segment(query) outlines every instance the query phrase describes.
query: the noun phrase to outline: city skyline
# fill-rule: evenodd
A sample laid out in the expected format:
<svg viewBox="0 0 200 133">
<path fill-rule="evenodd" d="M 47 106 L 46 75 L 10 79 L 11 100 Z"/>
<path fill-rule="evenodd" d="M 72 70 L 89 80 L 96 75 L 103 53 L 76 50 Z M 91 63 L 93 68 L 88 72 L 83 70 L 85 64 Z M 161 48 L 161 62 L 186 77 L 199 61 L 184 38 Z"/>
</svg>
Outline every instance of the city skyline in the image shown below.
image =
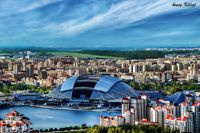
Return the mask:
<svg viewBox="0 0 200 133">
<path fill-rule="evenodd" d="M 197 5 L 187 7 L 183 5 L 187 1 L 179 0 L 174 1 L 164 0 L 155 0 L 150 2 L 147 0 L 137 2 L 130 0 L 104 0 L 100 1 L 94 0 L 89 0 L 85 1 L 79 0 L 41 0 L 33 1 L 27 0 L 17 1 L 10 0 L 6 1 L 1 1 L 0 12 L 0 46 L 33 46 L 56 47 L 54 46 L 63 47 L 107 47 L 127 47 L 134 48 L 157 47 L 168 47 L 173 46 L 182 47 L 186 46 L 191 47 L 200 46 L 200 40 L 198 37 L 200 30 L 198 26 L 200 22 L 199 15 L 199 2 L 196 0 L 189 1 L 192 3 Z M 183 4 L 181 7 L 173 6 L 174 3 L 179 4 Z"/>
</svg>

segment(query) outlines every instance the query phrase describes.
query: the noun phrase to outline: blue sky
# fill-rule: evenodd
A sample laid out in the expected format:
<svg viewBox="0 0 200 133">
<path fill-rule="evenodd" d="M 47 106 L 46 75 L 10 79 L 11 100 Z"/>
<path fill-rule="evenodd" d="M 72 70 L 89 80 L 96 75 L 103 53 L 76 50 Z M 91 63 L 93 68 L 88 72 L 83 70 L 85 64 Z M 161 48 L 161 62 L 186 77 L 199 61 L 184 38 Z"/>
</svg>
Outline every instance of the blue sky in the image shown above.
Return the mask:
<svg viewBox="0 0 200 133">
<path fill-rule="evenodd" d="M 127 47 L 136 48 L 155 47 L 186 46 L 186 47 L 193 46 L 200 46 L 200 0 L 189 0 L 193 3 L 197 3 L 195 7 L 174 7 L 171 5 L 175 2 L 181 4 L 187 1 L 179 0 L 130 0 L 0 0 L 0 46 L 25 46 L 64 47 Z"/>
</svg>

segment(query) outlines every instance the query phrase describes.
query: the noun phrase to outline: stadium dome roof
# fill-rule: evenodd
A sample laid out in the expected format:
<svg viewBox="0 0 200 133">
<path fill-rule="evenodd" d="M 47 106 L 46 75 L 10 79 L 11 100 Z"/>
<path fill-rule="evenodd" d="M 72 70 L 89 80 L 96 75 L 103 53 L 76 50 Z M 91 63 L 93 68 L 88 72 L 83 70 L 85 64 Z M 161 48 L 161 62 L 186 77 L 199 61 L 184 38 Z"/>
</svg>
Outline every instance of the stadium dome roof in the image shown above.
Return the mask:
<svg viewBox="0 0 200 133">
<path fill-rule="evenodd" d="M 173 95 L 165 97 L 164 99 L 169 101 L 176 105 L 181 103 L 184 102 L 185 102 L 185 94 L 182 92 L 177 92 L 173 94 Z"/>
<path fill-rule="evenodd" d="M 138 97 L 139 95 L 139 93 L 131 87 L 119 79 L 108 75 L 99 75 L 101 76 L 93 75 L 84 75 L 80 76 L 74 76 L 68 79 L 61 85 L 54 89 L 49 95 L 50 97 L 59 98 L 79 99 L 99 99 L 106 100 L 113 99 L 117 99 L 129 96 L 132 97 Z"/>
</svg>

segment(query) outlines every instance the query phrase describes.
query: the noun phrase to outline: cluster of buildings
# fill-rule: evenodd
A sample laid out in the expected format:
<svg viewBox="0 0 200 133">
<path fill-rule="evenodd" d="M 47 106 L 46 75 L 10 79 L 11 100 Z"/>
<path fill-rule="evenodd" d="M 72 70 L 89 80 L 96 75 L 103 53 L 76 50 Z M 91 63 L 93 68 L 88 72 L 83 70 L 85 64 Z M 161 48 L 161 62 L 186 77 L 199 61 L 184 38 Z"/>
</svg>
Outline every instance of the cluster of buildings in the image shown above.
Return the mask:
<svg viewBox="0 0 200 133">
<path fill-rule="evenodd" d="M 164 58 L 158 59 L 152 60 L 154 59 L 149 59 L 137 61 L 130 61 L 126 64 L 129 64 L 127 65 L 124 64 L 124 69 L 125 67 L 130 75 L 129 76 L 128 78 L 127 74 L 123 76 L 126 80 L 132 77 L 133 80 L 140 83 L 144 83 L 149 81 L 166 82 L 170 81 L 171 80 L 185 81 L 193 79 L 199 81 L 200 81 L 199 64 L 199 56 L 179 55 L 169 55 Z"/>
<path fill-rule="evenodd" d="M 200 59 L 199 55 L 169 55 L 164 58 L 156 59 L 134 60 L 107 59 L 84 58 L 70 57 L 61 57 L 55 56 L 34 58 L 31 56 L 24 58 L 19 57 L 14 59 L 10 58 L 0 58 L 0 82 L 1 84 L 10 82 L 31 84 L 40 86 L 53 87 L 57 86 L 62 83 L 63 83 L 66 77 L 70 77 L 74 75 L 79 75 L 91 73 L 95 74 L 99 74 L 108 73 L 116 76 L 122 79 L 126 79 L 144 83 L 153 80 L 161 82 L 166 82 L 175 79 L 180 81 L 194 79 L 200 81 L 199 65 Z M 26 52 L 30 54 L 30 51 Z"/>
<path fill-rule="evenodd" d="M 5 119 L 6 120 L 0 120 L 0 133 L 29 133 L 30 131 L 30 122 L 28 118 L 16 111 L 11 111 L 10 113 L 6 114 Z"/>
<path fill-rule="evenodd" d="M 155 100 L 150 99 L 148 95 L 141 95 L 140 97 L 134 98 L 127 97 L 123 98 L 122 103 L 122 115 L 113 117 L 111 116 L 102 116 L 101 114 L 100 121 L 100 125 L 106 127 L 110 126 L 129 125 L 134 125 L 143 124 L 147 125 L 158 124 L 163 127 L 174 129 L 178 129 L 181 133 L 186 132 L 195 133 L 199 133 L 200 131 L 200 101 L 199 96 L 198 96 L 194 93 L 178 92 L 173 95 L 164 97 L 165 98 L 159 99 L 153 99 Z"/>
</svg>

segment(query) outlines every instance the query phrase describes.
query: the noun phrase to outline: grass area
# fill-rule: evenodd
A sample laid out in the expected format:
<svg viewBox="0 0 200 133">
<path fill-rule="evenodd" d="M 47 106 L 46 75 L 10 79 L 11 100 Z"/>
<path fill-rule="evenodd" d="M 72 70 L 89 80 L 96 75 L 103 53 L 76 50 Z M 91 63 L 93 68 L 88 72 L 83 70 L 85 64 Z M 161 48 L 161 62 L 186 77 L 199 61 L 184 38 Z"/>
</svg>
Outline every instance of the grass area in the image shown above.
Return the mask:
<svg viewBox="0 0 200 133">
<path fill-rule="evenodd" d="M 74 52 L 49 52 L 52 54 L 56 56 L 70 56 L 74 57 L 89 58 L 108 58 L 121 59 L 125 59 L 121 57 L 104 56 L 102 55 L 85 54 L 84 54 L 76 52 L 72 51 Z"/>
<path fill-rule="evenodd" d="M 10 53 L 6 52 L 8 53 L 4 52 L 0 52 L 0 55 L 11 55 L 11 53 Z"/>
</svg>

